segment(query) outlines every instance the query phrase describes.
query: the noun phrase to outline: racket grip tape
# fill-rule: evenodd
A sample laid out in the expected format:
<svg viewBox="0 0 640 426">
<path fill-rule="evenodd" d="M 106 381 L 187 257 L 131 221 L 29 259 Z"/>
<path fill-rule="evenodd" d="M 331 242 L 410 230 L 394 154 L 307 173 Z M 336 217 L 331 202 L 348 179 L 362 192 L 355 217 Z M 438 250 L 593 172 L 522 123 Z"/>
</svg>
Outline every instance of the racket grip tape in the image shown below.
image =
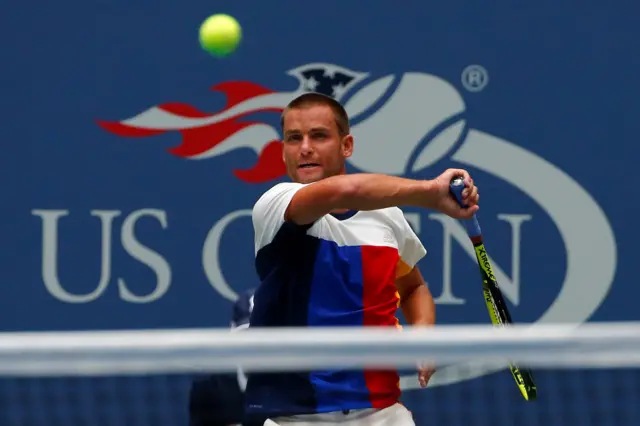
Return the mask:
<svg viewBox="0 0 640 426">
<path fill-rule="evenodd" d="M 450 183 L 450 191 L 458 203 L 463 209 L 467 206 L 462 202 L 462 193 L 466 186 L 463 178 L 459 176 L 453 178 Z M 475 213 L 470 220 L 461 220 L 470 238 L 477 237 L 481 236 L 481 229 L 477 218 Z"/>
</svg>

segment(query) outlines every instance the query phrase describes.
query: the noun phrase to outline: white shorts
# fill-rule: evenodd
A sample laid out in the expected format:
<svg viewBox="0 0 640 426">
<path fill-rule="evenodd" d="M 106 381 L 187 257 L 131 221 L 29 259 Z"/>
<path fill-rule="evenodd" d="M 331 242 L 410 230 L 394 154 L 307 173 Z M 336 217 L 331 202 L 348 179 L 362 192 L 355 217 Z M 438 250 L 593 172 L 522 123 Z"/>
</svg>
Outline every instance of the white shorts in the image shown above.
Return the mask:
<svg viewBox="0 0 640 426">
<path fill-rule="evenodd" d="M 389 407 L 382 409 L 364 409 L 352 410 L 346 414 L 341 411 L 306 415 L 300 415 L 288 417 L 279 417 L 267 420 L 263 426 L 326 426 L 338 424 L 344 426 L 415 426 L 412 413 L 399 402 Z"/>
</svg>

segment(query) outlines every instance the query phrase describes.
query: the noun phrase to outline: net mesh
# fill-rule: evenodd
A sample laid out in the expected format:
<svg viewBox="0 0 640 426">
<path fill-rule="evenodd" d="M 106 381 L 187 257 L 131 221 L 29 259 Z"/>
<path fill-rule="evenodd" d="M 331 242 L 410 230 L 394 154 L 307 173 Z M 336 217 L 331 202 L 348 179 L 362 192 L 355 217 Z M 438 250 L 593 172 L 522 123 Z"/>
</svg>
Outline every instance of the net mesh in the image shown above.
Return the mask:
<svg viewBox="0 0 640 426">
<path fill-rule="evenodd" d="M 407 333 L 411 355 L 400 357 L 387 350 L 385 365 L 394 365 L 409 373 L 418 352 L 429 353 L 429 358 L 442 366 L 427 389 L 414 391 L 415 376 L 403 377 L 403 401 L 412 412 L 417 425 L 463 425 L 496 426 L 517 424 L 521 426 L 555 425 L 640 426 L 640 371 L 635 354 L 640 348 L 640 325 L 611 324 L 594 329 L 585 326 L 574 332 L 535 328 L 518 332 L 492 329 L 435 327 L 443 331 Z M 41 336 L 24 336 L 18 342 L 7 335 L 0 336 L 0 426 L 137 425 L 172 426 L 189 424 L 189 399 L 194 380 L 206 380 L 214 375 L 236 374 L 233 360 L 242 359 L 245 365 L 262 370 L 299 368 L 288 364 L 289 356 L 282 356 L 280 366 L 270 360 L 278 358 L 276 352 L 302 354 L 301 348 L 315 344 L 296 342 L 294 331 L 278 335 L 267 333 L 262 344 L 259 331 L 232 334 L 221 331 L 194 332 L 186 341 L 176 341 L 174 332 L 148 332 L 147 340 L 125 333 L 114 333 L 92 341 L 90 335 L 50 335 L 58 343 L 48 348 Z M 389 336 L 381 331 L 379 345 L 375 344 L 377 334 L 351 330 L 332 331 L 332 338 L 305 329 L 309 342 L 316 340 L 315 348 L 319 353 L 332 354 L 319 364 L 359 366 L 381 363 L 371 349 L 380 345 Z M 508 371 L 503 368 L 476 378 L 450 384 L 454 377 L 473 376 L 479 366 L 489 371 L 497 369 L 505 356 L 534 365 L 539 397 L 534 403 L 523 399 Z M 485 362 L 480 363 L 470 347 L 475 347 Z M 611 340 L 597 344 L 604 332 Z M 446 368 L 455 352 L 456 365 Z M 389 340 L 386 346 L 398 346 L 398 341 Z M 232 352 L 237 357 L 221 359 Z M 128 365 L 125 359 L 137 359 Z M 349 344 L 348 339 L 363 343 Z"/>
</svg>

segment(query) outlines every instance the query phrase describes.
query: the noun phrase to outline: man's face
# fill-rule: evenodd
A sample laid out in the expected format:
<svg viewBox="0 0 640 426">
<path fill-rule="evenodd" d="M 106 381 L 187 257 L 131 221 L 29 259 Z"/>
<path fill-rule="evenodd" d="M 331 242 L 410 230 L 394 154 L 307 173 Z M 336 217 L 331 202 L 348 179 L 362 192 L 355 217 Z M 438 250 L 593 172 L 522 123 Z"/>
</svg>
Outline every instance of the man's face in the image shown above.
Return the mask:
<svg viewBox="0 0 640 426">
<path fill-rule="evenodd" d="M 287 169 L 287 173 L 294 182 L 305 183 L 311 183 L 332 176 L 345 173 L 345 159 L 352 154 L 353 146 L 353 138 L 349 135 L 341 137 L 331 107 L 324 105 L 314 105 L 290 110 L 285 114 L 284 123 L 283 158 Z"/>
</svg>

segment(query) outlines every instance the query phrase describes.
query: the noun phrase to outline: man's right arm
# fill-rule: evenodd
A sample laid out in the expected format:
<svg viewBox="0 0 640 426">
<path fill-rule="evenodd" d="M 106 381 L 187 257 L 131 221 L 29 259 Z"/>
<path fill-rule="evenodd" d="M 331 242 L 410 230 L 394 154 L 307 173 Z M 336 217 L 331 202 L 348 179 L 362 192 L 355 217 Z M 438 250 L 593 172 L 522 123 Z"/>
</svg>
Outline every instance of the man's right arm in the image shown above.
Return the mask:
<svg viewBox="0 0 640 426">
<path fill-rule="evenodd" d="M 466 170 L 450 169 L 434 180 L 416 180 L 379 174 L 357 174 L 333 176 L 303 187 L 296 192 L 291 199 L 285 213 L 285 220 L 294 222 L 300 225 L 309 224 L 334 210 L 344 209 L 366 211 L 392 207 L 413 206 L 440 210 L 452 216 L 462 218 L 470 217 L 477 209 L 474 200 L 470 200 L 470 209 L 461 209 L 453 198 L 449 196 L 449 182 L 455 176 L 462 175 L 469 184 L 471 180 Z"/>
</svg>

